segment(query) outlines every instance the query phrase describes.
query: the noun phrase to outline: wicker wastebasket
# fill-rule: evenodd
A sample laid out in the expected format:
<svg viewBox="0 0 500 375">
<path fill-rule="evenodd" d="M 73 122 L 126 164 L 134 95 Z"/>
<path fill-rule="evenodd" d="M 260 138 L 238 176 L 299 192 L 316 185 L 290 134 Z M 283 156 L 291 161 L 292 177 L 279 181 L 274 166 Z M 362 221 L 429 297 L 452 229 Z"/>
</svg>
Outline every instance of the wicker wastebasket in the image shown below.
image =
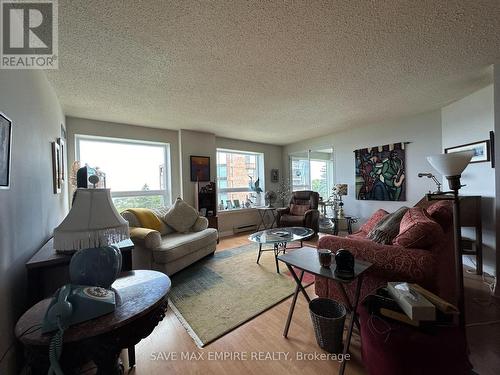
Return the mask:
<svg viewBox="0 0 500 375">
<path fill-rule="evenodd" d="M 322 298 L 315 298 L 309 304 L 309 309 L 315 333 L 317 343 L 321 348 L 330 353 L 340 353 L 342 350 L 342 342 L 344 326 L 346 315 L 346 307 L 341 303 L 332 299 Z"/>
</svg>

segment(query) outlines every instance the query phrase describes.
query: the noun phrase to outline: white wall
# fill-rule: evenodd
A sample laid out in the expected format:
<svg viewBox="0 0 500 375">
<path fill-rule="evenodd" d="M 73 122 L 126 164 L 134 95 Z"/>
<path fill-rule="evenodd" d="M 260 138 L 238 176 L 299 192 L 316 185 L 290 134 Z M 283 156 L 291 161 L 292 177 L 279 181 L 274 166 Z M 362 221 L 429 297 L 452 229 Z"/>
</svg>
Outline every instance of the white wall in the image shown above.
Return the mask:
<svg viewBox="0 0 500 375">
<path fill-rule="evenodd" d="M 442 108 L 442 139 L 443 149 L 450 147 L 489 139 L 489 133 L 494 127 L 494 110 L 493 85 L 490 85 L 462 99 Z M 482 210 L 484 270 L 490 274 L 495 274 L 495 227 L 494 222 L 495 212 L 495 171 L 489 162 L 470 164 L 462 174 L 461 182 L 466 185 L 459 192 L 463 195 L 482 195 Z M 472 230 L 464 230 L 464 235 L 474 237 Z M 443 187 L 447 188 L 447 182 L 443 180 Z"/>
<path fill-rule="evenodd" d="M 349 192 L 344 201 L 346 214 L 358 216 L 364 221 L 378 208 L 383 208 L 391 212 L 404 205 L 412 206 L 420 200 L 430 189 L 434 190 L 435 186 L 427 179 L 421 179 L 417 177 L 417 173 L 431 171 L 431 167 L 427 162 L 425 156 L 441 152 L 441 114 L 439 110 L 408 117 L 342 131 L 292 144 L 284 147 L 283 158 L 283 168 L 288 175 L 288 154 L 295 152 L 333 147 L 335 164 L 334 169 L 335 183 L 347 183 Z M 388 144 L 396 142 L 412 142 L 407 145 L 406 162 L 406 191 L 407 202 L 360 201 L 355 199 L 355 159 L 353 151 L 357 149 Z"/>
<path fill-rule="evenodd" d="M 2 355 L 14 341 L 13 331 L 16 320 L 30 306 L 26 306 L 26 274 L 25 263 L 49 238 L 68 210 L 66 195 L 67 186 L 65 185 L 61 194 L 53 194 L 52 179 L 51 142 L 61 135 L 61 124 L 64 124 L 64 117 L 54 91 L 42 71 L 30 71 L 0 70 L 0 110 L 13 120 L 12 166 L 11 185 L 10 190 L 0 190 L 0 305 L 2 309 L 0 316 L 0 351 Z M 16 374 L 15 348 L 10 350 L 0 367 L 0 374 Z"/>
<path fill-rule="evenodd" d="M 128 139 L 168 143 L 170 144 L 171 174 L 172 200 L 181 194 L 180 188 L 179 153 L 178 132 L 171 130 L 143 127 L 95 120 L 71 117 L 66 117 L 68 136 L 68 165 L 71 165 L 75 159 L 75 135 L 79 134 Z"/>
<path fill-rule="evenodd" d="M 190 170 L 190 156 L 206 156 L 210 157 L 210 177 L 211 181 L 216 181 L 216 138 L 214 134 L 181 129 L 179 132 L 180 168 L 181 196 L 189 204 L 194 205 L 195 199 L 195 182 L 191 181 Z"/>
</svg>

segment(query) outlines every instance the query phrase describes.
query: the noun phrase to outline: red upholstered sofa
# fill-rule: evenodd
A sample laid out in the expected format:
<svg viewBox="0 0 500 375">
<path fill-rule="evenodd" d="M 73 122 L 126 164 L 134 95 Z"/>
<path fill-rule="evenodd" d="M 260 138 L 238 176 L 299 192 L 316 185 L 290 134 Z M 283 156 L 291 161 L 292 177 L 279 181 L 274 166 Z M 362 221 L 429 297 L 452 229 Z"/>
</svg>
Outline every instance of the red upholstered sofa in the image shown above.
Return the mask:
<svg viewBox="0 0 500 375">
<path fill-rule="evenodd" d="M 346 237 L 328 235 L 319 239 L 318 248 L 326 248 L 334 252 L 341 248 L 347 249 L 352 252 L 355 258 L 370 261 L 374 265 L 365 275 L 361 292 L 361 299 L 390 281 L 405 281 L 417 283 L 435 293 L 451 303 L 455 303 L 455 280 L 453 234 L 453 219 L 451 203 L 442 201 L 429 203 L 424 198 L 415 206 L 424 208 L 431 212 L 430 217 L 439 224 L 443 229 L 439 234 L 429 233 L 435 241 L 428 249 L 408 248 L 396 245 L 385 245 L 377 243 L 367 238 L 367 234 L 383 216 L 381 209 L 376 213 L 363 225 L 359 231 Z M 315 291 L 318 296 L 343 301 L 343 297 L 335 282 L 316 276 L 315 285 Z M 356 283 L 351 283 L 346 286 L 346 292 L 352 300 Z M 434 206 L 431 210 L 430 205 L 440 205 Z"/>
</svg>

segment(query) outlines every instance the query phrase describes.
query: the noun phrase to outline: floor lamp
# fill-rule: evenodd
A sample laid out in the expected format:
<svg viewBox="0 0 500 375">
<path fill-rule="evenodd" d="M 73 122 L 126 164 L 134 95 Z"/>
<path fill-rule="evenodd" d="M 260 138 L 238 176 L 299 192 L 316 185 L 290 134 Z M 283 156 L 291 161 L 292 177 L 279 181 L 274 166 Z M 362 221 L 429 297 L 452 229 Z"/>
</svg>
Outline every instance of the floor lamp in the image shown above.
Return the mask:
<svg viewBox="0 0 500 375">
<path fill-rule="evenodd" d="M 465 330 L 465 315 L 464 292 L 463 269 L 460 218 L 459 191 L 462 186 L 460 182 L 461 174 L 471 160 L 473 155 L 473 151 L 464 151 L 462 152 L 450 153 L 431 156 L 427 157 L 428 162 L 433 168 L 447 179 L 451 191 L 431 193 L 427 194 L 427 200 L 451 200 L 453 204 L 454 245 L 455 253 L 456 281 L 457 306 L 460 312 L 459 319 L 459 324 L 461 328 Z"/>
</svg>

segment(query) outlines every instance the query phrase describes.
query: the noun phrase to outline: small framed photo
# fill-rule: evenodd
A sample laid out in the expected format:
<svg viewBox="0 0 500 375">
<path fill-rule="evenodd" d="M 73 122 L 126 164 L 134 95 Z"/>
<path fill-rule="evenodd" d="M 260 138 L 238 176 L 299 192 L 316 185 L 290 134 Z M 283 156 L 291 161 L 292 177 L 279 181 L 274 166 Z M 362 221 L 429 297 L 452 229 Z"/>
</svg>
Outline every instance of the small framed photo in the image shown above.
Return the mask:
<svg viewBox="0 0 500 375">
<path fill-rule="evenodd" d="M 12 140 L 12 122 L 4 113 L 0 112 L 0 189 L 9 189 L 10 187 L 11 168 Z"/>
<path fill-rule="evenodd" d="M 200 156 L 196 156 L 192 155 L 190 158 L 190 169 L 191 181 L 194 182 L 198 181 L 201 182 L 206 182 L 210 181 L 210 157 Z"/>
<path fill-rule="evenodd" d="M 58 194 L 62 191 L 61 168 L 61 152 L 59 144 L 56 142 L 51 142 L 52 161 L 53 185 L 53 190 L 54 194 Z"/>
<path fill-rule="evenodd" d="M 233 206 L 231 200 L 226 200 L 226 209 L 228 209 L 228 210 L 233 208 Z"/>
<path fill-rule="evenodd" d="M 64 157 L 65 155 L 65 143 L 64 138 L 60 137 L 62 138 L 57 138 L 57 144 L 59 145 L 60 153 L 60 169 L 61 167 L 60 174 L 61 180 L 64 181 L 66 180 L 66 165 Z"/>
<path fill-rule="evenodd" d="M 271 172 L 271 182 L 276 183 L 280 182 L 279 181 L 279 169 L 272 169 Z"/>
<path fill-rule="evenodd" d="M 234 208 L 241 208 L 240 203 L 241 202 L 237 199 L 235 199 L 234 201 L 233 199 L 233 204 Z"/>
<path fill-rule="evenodd" d="M 474 153 L 470 163 L 475 163 L 486 162 L 490 161 L 491 157 L 490 146 L 490 140 L 483 140 L 485 141 L 480 141 L 462 145 L 451 147 L 445 149 L 445 153 L 451 153 L 464 151 L 468 151 L 472 150 Z"/>
</svg>

